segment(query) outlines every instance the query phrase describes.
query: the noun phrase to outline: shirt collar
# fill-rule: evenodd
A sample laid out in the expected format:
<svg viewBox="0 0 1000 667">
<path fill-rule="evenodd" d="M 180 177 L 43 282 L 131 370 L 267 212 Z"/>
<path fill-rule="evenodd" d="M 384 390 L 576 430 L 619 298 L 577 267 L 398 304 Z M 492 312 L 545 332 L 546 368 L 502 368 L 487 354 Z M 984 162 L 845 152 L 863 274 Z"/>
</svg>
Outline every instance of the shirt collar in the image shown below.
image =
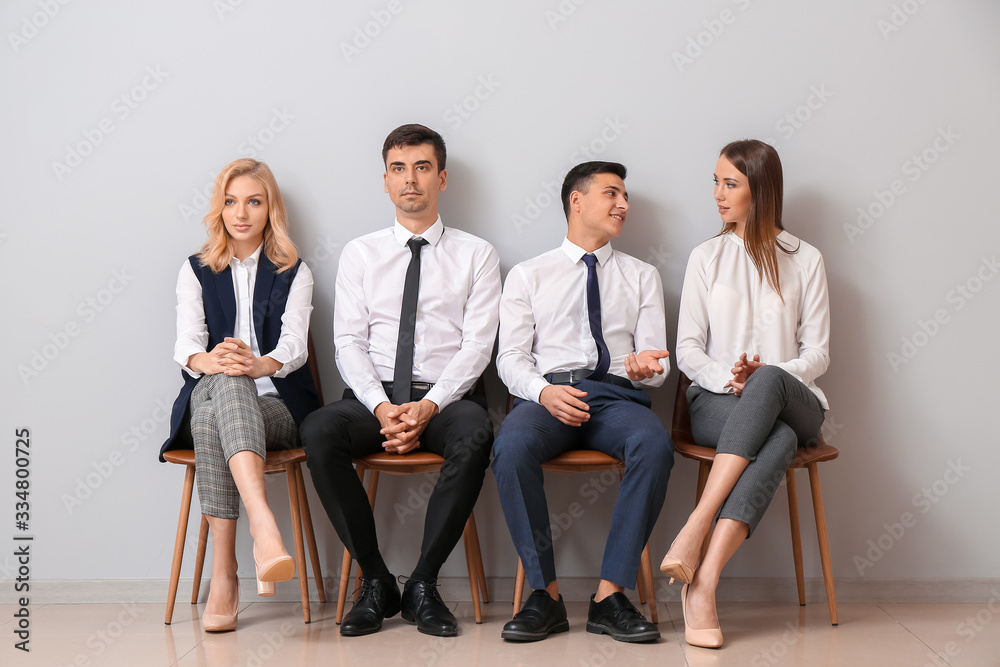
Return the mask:
<svg viewBox="0 0 1000 667">
<path fill-rule="evenodd" d="M 431 246 L 435 246 L 440 239 L 444 231 L 444 227 L 439 215 L 434 224 L 418 236 L 428 241 Z M 405 246 L 408 241 L 415 235 L 396 220 L 393 229 L 393 234 L 396 240 L 401 246 Z"/>
<path fill-rule="evenodd" d="M 561 249 L 574 264 L 579 262 L 584 254 L 588 252 L 573 243 L 568 238 L 564 238 Z M 600 266 L 603 266 L 611 256 L 613 251 L 610 242 L 593 252 Z"/>
<path fill-rule="evenodd" d="M 234 256 L 231 260 L 230 264 L 241 264 L 246 267 L 249 267 L 257 264 L 263 248 L 263 241 L 249 257 L 241 262 L 239 259 Z"/>
</svg>

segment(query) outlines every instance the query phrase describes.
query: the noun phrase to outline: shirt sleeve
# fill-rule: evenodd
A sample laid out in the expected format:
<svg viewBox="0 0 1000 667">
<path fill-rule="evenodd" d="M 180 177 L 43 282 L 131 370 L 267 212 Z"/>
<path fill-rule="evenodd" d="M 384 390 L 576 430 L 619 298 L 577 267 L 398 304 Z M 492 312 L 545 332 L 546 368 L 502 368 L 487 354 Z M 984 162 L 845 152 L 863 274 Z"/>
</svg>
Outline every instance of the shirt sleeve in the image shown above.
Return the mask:
<svg viewBox="0 0 1000 667">
<path fill-rule="evenodd" d="M 512 394 L 524 399 L 539 402 L 540 392 L 549 385 L 538 369 L 532 353 L 535 330 L 535 325 L 531 303 L 531 294 L 523 269 L 519 266 L 515 266 L 508 275 L 500 303 L 499 350 L 497 360 L 498 375 Z"/>
<path fill-rule="evenodd" d="M 651 268 L 643 278 L 640 290 L 640 303 L 634 335 L 635 353 L 652 349 L 663 350 L 667 349 L 665 316 L 662 283 L 658 272 Z M 665 372 L 639 381 L 633 381 L 634 387 L 658 387 L 663 384 L 671 369 L 670 360 L 667 356 L 659 361 Z"/>
<path fill-rule="evenodd" d="M 731 367 L 711 359 L 706 352 L 710 329 L 708 301 L 708 289 L 705 259 L 697 249 L 689 258 L 682 290 L 678 316 L 677 351 L 677 365 L 694 383 L 706 390 L 716 393 L 731 393 L 733 388 L 725 386 L 732 378 Z"/>
<path fill-rule="evenodd" d="M 803 294 L 800 316 L 796 336 L 799 346 L 799 358 L 775 364 L 795 377 L 805 384 L 810 385 L 827 370 L 829 365 L 830 317 L 828 288 L 823 259 L 820 255 L 817 261 L 811 266 Z"/>
<path fill-rule="evenodd" d="M 424 398 L 438 404 L 439 411 L 458 400 L 472 388 L 489 363 L 497 333 L 501 292 L 501 280 L 498 254 L 492 246 L 487 246 L 478 254 L 475 275 L 464 308 L 462 330 L 462 341 L 460 349 L 444 368 L 438 380 Z"/>
<path fill-rule="evenodd" d="M 299 266 L 290 288 L 282 318 L 281 332 L 275 349 L 265 354 L 283 365 L 272 377 L 282 378 L 300 368 L 306 363 L 308 356 L 308 336 L 312 307 L 311 303 L 314 281 L 311 271 L 303 261 Z"/>
<path fill-rule="evenodd" d="M 369 325 L 370 317 L 363 284 L 366 259 L 358 243 L 349 243 L 342 251 L 338 269 L 335 291 L 334 318 L 334 340 L 336 351 L 336 362 L 342 377 L 361 402 L 372 412 L 378 404 L 389 400 L 382 385 L 369 354 Z"/>
<path fill-rule="evenodd" d="M 209 335 L 205 316 L 201 285 L 188 260 L 180 268 L 176 289 L 177 304 L 176 309 L 176 324 L 177 334 L 174 351 L 174 359 L 179 366 L 192 377 L 199 378 L 202 374 L 194 371 L 187 366 L 188 359 L 194 354 L 206 351 Z"/>
</svg>

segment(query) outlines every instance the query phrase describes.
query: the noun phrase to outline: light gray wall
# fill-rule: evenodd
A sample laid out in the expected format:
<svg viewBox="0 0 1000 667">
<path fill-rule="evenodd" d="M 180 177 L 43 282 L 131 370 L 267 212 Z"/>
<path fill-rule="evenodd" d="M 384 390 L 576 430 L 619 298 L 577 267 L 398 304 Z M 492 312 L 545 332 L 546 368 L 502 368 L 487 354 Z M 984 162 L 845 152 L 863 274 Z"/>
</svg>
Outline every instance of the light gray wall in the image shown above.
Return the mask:
<svg viewBox="0 0 1000 667">
<path fill-rule="evenodd" d="M 33 576 L 42 579 L 163 578 L 169 568 L 182 471 L 155 461 L 168 427 L 161 406 L 172 401 L 181 383 L 172 361 L 175 280 L 181 261 L 200 246 L 209 180 L 232 158 L 250 155 L 270 163 L 290 209 L 293 236 L 317 277 L 313 326 L 328 401 L 343 389 L 330 349 L 334 283 L 340 247 L 351 238 L 392 223 L 393 208 L 382 190 L 380 146 L 387 132 L 403 122 L 423 122 L 445 133 L 450 155 L 443 219 L 494 243 L 505 270 L 558 244 L 565 229 L 559 205 L 546 193 L 586 151 L 628 164 L 633 211 L 617 248 L 657 265 L 663 279 L 671 349 L 684 267 L 691 248 L 718 231 L 710 178 L 721 145 L 748 136 L 774 141 L 785 165 L 786 228 L 822 249 L 826 260 L 833 312 L 832 366 L 820 382 L 832 402 L 826 431 L 843 456 L 821 467 L 836 577 L 843 579 L 992 578 L 1000 576 L 994 472 L 998 467 L 993 356 L 998 319 L 996 173 L 1000 71 L 997 4 L 988 0 L 808 3 L 715 0 L 710 3 L 374 1 L 346 3 L 244 1 L 148 3 L 10 0 L 0 10 L 3 143 L 0 250 L 5 275 L 0 480 L 2 535 L 14 535 L 14 428 L 31 428 L 30 532 L 36 536 Z M 552 478 L 547 487 L 553 513 L 579 501 L 587 511 L 556 543 L 562 576 L 596 576 L 615 492 L 585 496 L 587 476 Z M 377 517 L 391 568 L 406 573 L 414 564 L 423 515 L 396 518 L 422 480 L 393 477 L 381 485 Z M 786 501 L 780 491 L 769 514 L 727 571 L 734 576 L 791 576 Z M 516 562 L 490 474 L 477 510 L 488 573 L 509 577 Z M 693 505 L 696 465 L 679 459 L 651 546 L 658 560 Z M 313 509 L 328 570 L 339 564 L 340 545 L 313 494 Z M 800 482 L 807 576 L 819 576 L 805 477 Z M 657 412 L 669 423 L 675 376 L 653 396 Z M 284 481 L 269 485 L 279 522 L 289 528 Z M 240 541 L 241 563 L 251 563 L 247 531 Z M 463 574 L 460 550 L 443 574 Z M 503 389 L 493 382 L 490 403 L 500 406 Z M 11 556 L 4 556 L 2 578 L 12 578 Z"/>
</svg>

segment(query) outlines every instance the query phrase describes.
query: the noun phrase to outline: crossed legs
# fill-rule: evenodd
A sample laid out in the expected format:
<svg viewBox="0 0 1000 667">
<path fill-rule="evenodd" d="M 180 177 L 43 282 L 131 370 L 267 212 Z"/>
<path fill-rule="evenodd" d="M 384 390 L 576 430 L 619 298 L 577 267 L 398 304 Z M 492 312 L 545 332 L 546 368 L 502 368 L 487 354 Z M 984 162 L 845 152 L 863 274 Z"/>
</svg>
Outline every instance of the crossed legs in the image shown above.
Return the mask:
<svg viewBox="0 0 1000 667">
<path fill-rule="evenodd" d="M 717 628 L 716 592 L 723 567 L 757 526 L 793 459 L 797 448 L 816 441 L 824 418 L 823 410 L 816 396 L 801 382 L 777 366 L 764 366 L 753 373 L 747 381 L 741 396 L 713 394 L 694 386 L 688 393 L 695 441 L 700 445 L 716 447 L 717 453 L 701 499 L 671 546 L 670 554 L 687 563 L 698 563 L 705 540 L 709 538 L 707 548 L 687 591 L 686 620 L 692 629 Z M 718 515 L 714 531 L 711 524 Z"/>
</svg>

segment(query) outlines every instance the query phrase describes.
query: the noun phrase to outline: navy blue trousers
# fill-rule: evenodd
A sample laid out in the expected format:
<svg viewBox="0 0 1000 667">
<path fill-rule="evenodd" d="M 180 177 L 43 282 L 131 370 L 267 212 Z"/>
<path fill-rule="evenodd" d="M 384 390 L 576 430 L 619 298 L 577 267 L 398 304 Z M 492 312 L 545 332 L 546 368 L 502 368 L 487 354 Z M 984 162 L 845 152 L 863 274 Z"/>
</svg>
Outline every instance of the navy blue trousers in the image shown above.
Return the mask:
<svg viewBox="0 0 1000 667">
<path fill-rule="evenodd" d="M 542 589 L 556 579 L 552 534 L 543 484 L 542 463 L 565 451 L 573 449 L 595 449 L 625 462 L 626 469 L 617 497 L 601 569 L 601 578 L 630 589 L 635 586 L 642 552 L 663 505 L 673 458 L 673 443 L 661 421 L 650 409 L 650 400 L 645 391 L 585 380 L 573 385 L 589 394 L 584 400 L 590 407 L 590 420 L 579 428 L 562 424 L 540 404 L 519 399 L 503 423 L 494 445 L 493 470 L 508 527 L 532 589 Z"/>
</svg>

